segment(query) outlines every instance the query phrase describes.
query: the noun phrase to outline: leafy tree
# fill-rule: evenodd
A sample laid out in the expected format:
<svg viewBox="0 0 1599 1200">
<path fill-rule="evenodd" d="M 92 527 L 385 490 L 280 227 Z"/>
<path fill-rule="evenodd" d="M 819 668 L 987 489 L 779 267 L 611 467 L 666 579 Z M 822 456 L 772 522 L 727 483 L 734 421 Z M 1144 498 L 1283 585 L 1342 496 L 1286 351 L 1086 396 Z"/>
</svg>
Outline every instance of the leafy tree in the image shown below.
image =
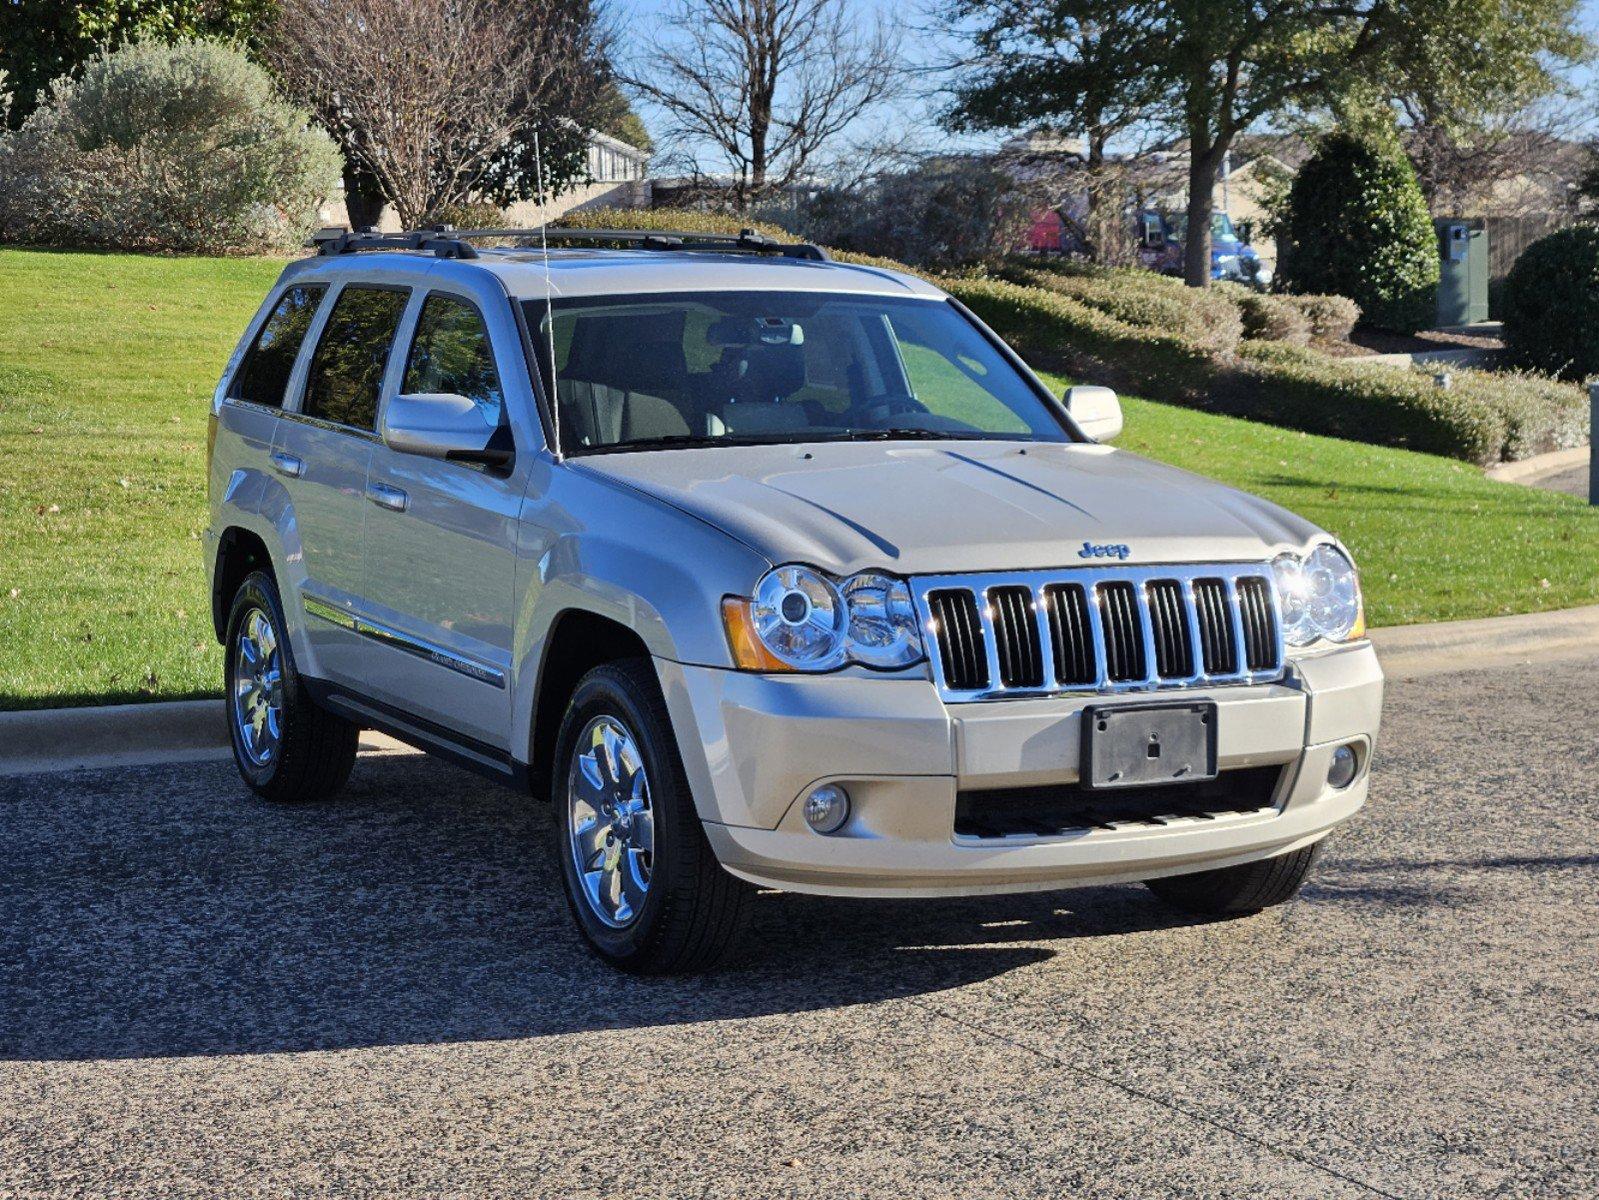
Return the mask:
<svg viewBox="0 0 1599 1200">
<path fill-rule="evenodd" d="M 1279 230 L 1279 282 L 1291 291 L 1341 295 L 1356 301 L 1369 324 L 1408 333 L 1432 323 L 1440 267 L 1435 231 L 1413 169 L 1391 128 L 1386 137 L 1362 138 L 1345 132 L 1330 135 L 1300 170 L 1288 197 L 1287 209 Z"/>
<path fill-rule="evenodd" d="M 142 37 L 169 41 L 187 37 L 207 37 L 245 41 L 275 10 L 276 0 L 22 0 L 6 0 L 0 4 L 0 70 L 8 75 L 13 97 L 10 120 L 16 126 L 38 105 L 41 92 L 54 80 L 77 69 L 102 46 L 111 48 Z"/>
<path fill-rule="evenodd" d="M 592 122 L 594 128 L 646 152 L 654 150 L 654 143 L 645 125 L 615 82 L 608 80 L 597 96 Z"/>
<path fill-rule="evenodd" d="M 1189 188 L 1185 280 L 1196 287 L 1208 285 L 1214 184 L 1225 156 L 1240 133 L 1285 112 L 1316 107 L 1364 82 L 1386 97 L 1425 88 L 1455 96 L 1514 80 L 1535 81 L 1539 62 L 1573 31 L 1575 5 L 1565 0 L 1043 0 L 947 0 L 946 11 L 971 37 L 980 55 L 959 77 L 954 120 L 990 112 L 1090 129 L 1109 112 L 1131 112 L 1187 141 Z"/>
</svg>

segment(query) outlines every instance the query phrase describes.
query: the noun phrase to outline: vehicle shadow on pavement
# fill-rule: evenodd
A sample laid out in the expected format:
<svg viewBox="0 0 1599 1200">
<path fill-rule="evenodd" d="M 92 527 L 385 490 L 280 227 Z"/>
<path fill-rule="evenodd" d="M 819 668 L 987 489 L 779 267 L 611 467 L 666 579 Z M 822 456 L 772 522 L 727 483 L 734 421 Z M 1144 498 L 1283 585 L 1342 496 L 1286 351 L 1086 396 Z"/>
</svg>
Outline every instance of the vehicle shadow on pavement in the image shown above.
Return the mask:
<svg viewBox="0 0 1599 1200">
<path fill-rule="evenodd" d="M 761 893 L 744 954 L 721 972 L 697 979 L 630 979 L 593 959 L 572 928 L 560 887 L 547 815 L 528 799 L 417 755 L 364 758 L 344 798 L 324 806 L 271 806 L 249 796 L 226 764 L 91 772 L 10 780 L 0 799 L 0 1060 L 59 1060 L 259 1053 L 542 1036 L 596 1029 L 646 1027 L 826 1009 L 962 987 L 1050 958 L 1052 940 L 1116 935 L 1186 924 L 1136 887 L 942 901 L 855 901 Z"/>
</svg>

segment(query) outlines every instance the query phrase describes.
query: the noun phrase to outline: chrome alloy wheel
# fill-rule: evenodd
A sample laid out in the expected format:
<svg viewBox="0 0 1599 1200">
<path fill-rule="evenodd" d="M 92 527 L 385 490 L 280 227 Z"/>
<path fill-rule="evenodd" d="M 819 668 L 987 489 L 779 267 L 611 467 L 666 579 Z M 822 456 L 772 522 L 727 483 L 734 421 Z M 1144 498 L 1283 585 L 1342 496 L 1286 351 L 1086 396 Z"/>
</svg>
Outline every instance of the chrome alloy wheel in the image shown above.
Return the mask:
<svg viewBox="0 0 1599 1200">
<path fill-rule="evenodd" d="M 267 613 L 259 608 L 251 608 L 241 621 L 234 648 L 234 672 L 232 692 L 232 717 L 241 747 L 249 760 L 255 767 L 265 767 L 277 757 L 282 734 L 283 712 L 281 650 L 278 635 Z"/>
<path fill-rule="evenodd" d="M 568 830 L 570 849 L 580 889 L 591 912 L 609 927 L 624 928 L 636 920 L 650 886 L 654 848 L 654 826 L 648 780 L 637 744 L 625 726 L 616 718 L 604 714 L 589 721 L 576 742 L 568 775 Z"/>
</svg>

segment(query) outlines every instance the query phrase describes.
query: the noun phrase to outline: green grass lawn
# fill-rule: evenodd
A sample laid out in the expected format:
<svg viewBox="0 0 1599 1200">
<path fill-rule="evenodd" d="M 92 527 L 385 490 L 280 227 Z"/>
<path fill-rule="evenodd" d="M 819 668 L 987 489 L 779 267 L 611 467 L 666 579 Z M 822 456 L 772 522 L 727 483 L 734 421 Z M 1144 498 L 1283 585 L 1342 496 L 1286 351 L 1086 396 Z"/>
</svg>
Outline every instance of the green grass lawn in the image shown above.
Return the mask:
<svg viewBox="0 0 1599 1200">
<path fill-rule="evenodd" d="M 0 708 L 208 694 L 217 691 L 221 658 L 212 638 L 199 537 L 205 519 L 203 465 L 207 403 L 217 375 L 248 318 L 280 269 L 281 262 L 0 251 Z M 1272 498 L 1337 533 L 1353 548 L 1363 570 L 1372 624 L 1392 624 L 1538 610 L 1599 602 L 1599 515 L 1572 498 L 1488 482 L 1476 469 L 1449 460 L 1346 443 L 1129 399 L 1126 432 L 1119 444 Z"/>
</svg>

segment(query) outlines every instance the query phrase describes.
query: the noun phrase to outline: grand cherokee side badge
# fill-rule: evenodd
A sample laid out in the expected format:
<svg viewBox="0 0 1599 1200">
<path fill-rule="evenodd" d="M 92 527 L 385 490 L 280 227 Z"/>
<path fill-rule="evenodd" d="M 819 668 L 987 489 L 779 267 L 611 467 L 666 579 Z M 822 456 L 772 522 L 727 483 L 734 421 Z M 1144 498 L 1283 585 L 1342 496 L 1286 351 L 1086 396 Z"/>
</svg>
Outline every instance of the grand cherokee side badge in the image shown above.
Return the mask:
<svg viewBox="0 0 1599 1200">
<path fill-rule="evenodd" d="M 1125 560 L 1131 556 L 1130 547 L 1125 544 L 1097 544 L 1085 541 L 1077 556 L 1081 558 L 1114 558 L 1120 560 Z"/>
</svg>

